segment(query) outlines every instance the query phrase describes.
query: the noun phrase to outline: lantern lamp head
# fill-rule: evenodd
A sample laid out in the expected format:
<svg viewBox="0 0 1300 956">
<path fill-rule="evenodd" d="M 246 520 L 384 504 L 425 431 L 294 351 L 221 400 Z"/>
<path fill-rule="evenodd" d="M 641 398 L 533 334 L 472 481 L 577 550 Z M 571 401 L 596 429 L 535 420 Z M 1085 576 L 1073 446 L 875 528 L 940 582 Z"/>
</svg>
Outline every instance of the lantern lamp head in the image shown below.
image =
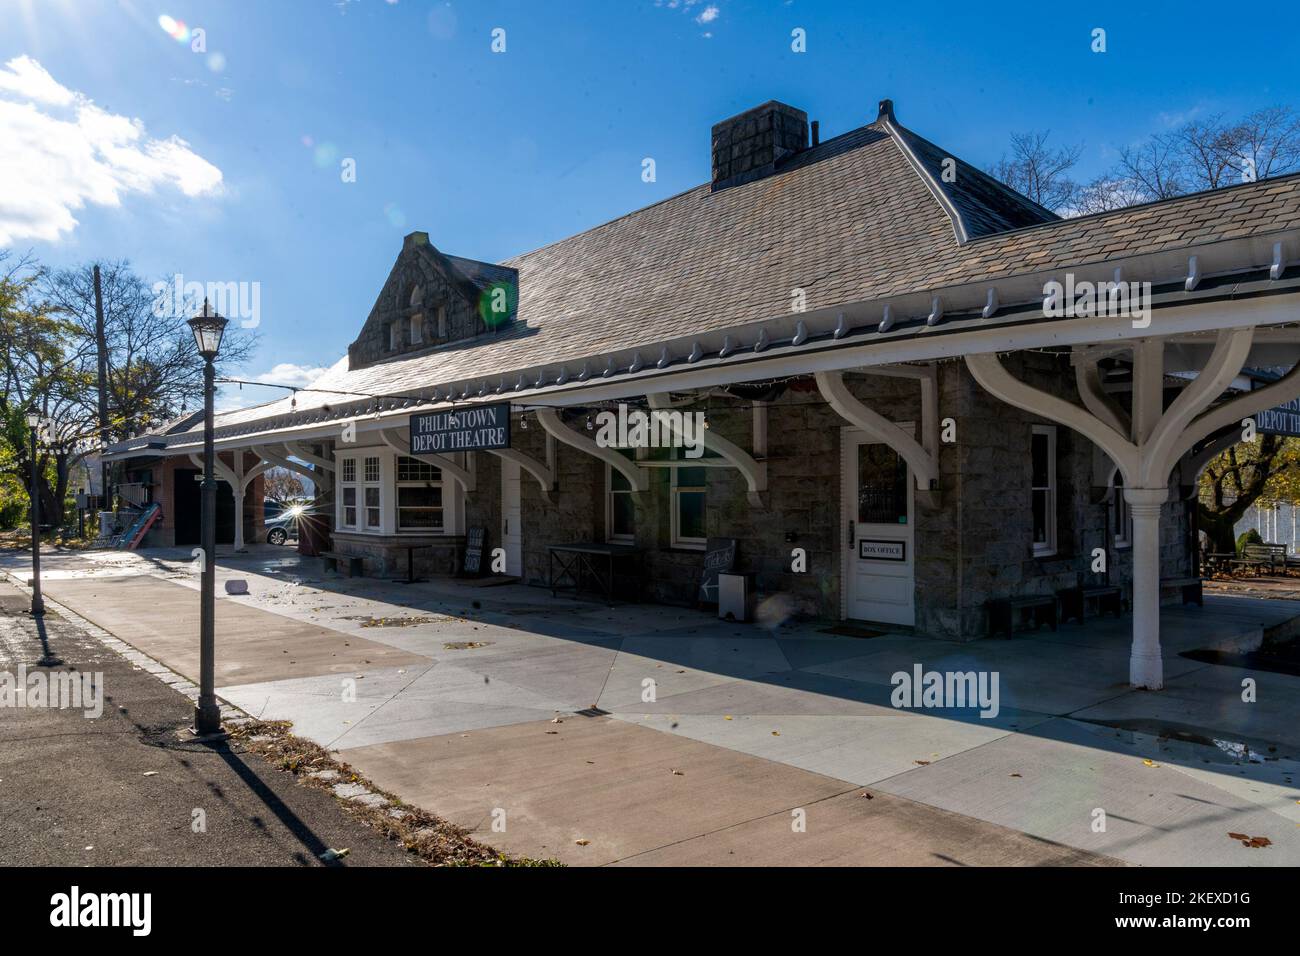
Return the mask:
<svg viewBox="0 0 1300 956">
<path fill-rule="evenodd" d="M 187 322 L 194 335 L 199 353 L 206 360 L 211 361 L 218 354 L 228 320 L 217 313 L 205 297 L 202 310 Z"/>
</svg>

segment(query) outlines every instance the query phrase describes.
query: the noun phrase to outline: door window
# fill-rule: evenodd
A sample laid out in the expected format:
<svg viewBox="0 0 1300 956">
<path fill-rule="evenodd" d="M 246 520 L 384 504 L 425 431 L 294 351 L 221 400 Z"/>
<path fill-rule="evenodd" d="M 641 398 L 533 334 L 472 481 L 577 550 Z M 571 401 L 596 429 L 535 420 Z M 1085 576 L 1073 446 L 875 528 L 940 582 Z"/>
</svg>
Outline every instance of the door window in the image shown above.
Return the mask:
<svg viewBox="0 0 1300 956">
<path fill-rule="evenodd" d="M 892 448 L 880 443 L 858 445 L 858 522 L 876 524 L 908 524 L 907 495 L 907 464 Z"/>
</svg>

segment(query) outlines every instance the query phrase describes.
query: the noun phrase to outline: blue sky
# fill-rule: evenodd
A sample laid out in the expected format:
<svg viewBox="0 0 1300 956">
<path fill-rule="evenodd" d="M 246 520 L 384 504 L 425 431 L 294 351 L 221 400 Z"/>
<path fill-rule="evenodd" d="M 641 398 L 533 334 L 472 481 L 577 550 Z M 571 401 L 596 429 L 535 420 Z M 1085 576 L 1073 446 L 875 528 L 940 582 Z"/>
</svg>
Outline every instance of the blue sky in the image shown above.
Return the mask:
<svg viewBox="0 0 1300 956">
<path fill-rule="evenodd" d="M 1300 14 L 1282 4 L 1263 12 L 1197 3 L 978 4 L 704 0 L 461 2 L 344 0 L 0 0 L 0 124 L 0 171 L 21 165 L 30 175 L 0 175 L 0 242 L 55 267 L 126 256 L 147 276 L 261 284 L 260 348 L 243 375 L 289 381 L 338 359 L 360 328 L 408 231 L 421 230 L 448 253 L 495 261 L 556 240 L 708 180 L 710 125 L 773 97 L 808 111 L 827 138 L 874 120 L 878 99 L 893 97 L 900 122 L 982 168 L 998 159 L 1013 131 L 1050 128 L 1054 142 L 1083 144 L 1082 179 L 1109 168 L 1119 147 L 1193 116 L 1300 102 Z M 14 152 L 3 122 L 60 123 L 48 156 Z M 158 23 L 163 14 L 205 31 L 206 54 L 171 38 Z M 91 151 L 81 159 L 103 183 L 89 190 L 85 166 L 61 162 L 72 145 Z M 99 121 L 73 131 L 67 117 L 89 100 Z M 279 393 L 249 388 L 222 396 L 226 405 L 265 399 Z M 1091 30 L 1106 29 L 1106 53 L 1091 52 Z M 791 51 L 793 29 L 806 31 L 807 53 Z M 493 28 L 505 29 L 506 52 L 491 52 Z M 656 160 L 656 182 L 640 178 L 645 156 Z M 356 182 L 342 182 L 340 163 L 356 162 Z M 115 134 L 114 151 L 93 152 Z"/>
</svg>

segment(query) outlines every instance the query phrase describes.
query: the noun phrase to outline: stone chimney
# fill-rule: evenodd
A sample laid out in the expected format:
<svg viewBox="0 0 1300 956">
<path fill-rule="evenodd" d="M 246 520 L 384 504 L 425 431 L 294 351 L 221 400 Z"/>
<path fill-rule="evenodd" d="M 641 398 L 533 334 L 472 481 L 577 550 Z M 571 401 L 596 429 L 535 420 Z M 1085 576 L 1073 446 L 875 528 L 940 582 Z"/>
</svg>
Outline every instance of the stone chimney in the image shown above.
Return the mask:
<svg viewBox="0 0 1300 956">
<path fill-rule="evenodd" d="M 772 174 L 781 161 L 807 148 L 809 131 L 806 112 L 776 101 L 770 101 L 712 126 L 712 191 L 749 182 Z"/>
</svg>

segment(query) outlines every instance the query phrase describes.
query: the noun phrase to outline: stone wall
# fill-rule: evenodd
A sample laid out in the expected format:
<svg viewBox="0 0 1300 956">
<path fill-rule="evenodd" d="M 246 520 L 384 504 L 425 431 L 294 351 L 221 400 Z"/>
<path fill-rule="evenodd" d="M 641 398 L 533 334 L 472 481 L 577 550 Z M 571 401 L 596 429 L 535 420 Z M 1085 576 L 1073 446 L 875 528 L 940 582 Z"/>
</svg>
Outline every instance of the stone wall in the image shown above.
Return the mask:
<svg viewBox="0 0 1300 956">
<path fill-rule="evenodd" d="M 416 576 L 451 575 L 459 570 L 465 547 L 465 537 L 442 535 L 419 536 L 404 534 L 400 539 L 335 530 L 332 534 L 333 550 L 339 553 L 363 557 L 363 573 L 367 576 L 406 579 L 408 557 L 407 546 L 414 546 L 420 549 L 411 553 L 410 558 Z"/>
<path fill-rule="evenodd" d="M 407 237 L 401 254 L 383 287 L 358 337 L 349 347 L 349 366 L 354 369 L 397 356 L 420 352 L 448 343 L 472 338 L 484 329 L 478 310 L 477 299 L 467 294 L 461 284 L 451 282 L 429 252 L 427 234 L 413 233 Z M 410 324 L 420 323 L 422 342 L 414 344 L 410 341 Z M 400 332 L 396 349 L 392 347 L 390 329 L 396 322 Z M 438 316 L 441 307 L 444 315 L 445 335 L 438 337 Z M 413 293 L 418 301 L 412 305 Z"/>
<path fill-rule="evenodd" d="M 1052 591 L 1096 578 L 1090 570 L 1093 548 L 1107 547 L 1111 582 L 1126 588 L 1131 580 L 1131 551 L 1108 545 L 1106 489 L 1094 485 L 1094 448 L 1086 438 L 1057 426 L 1057 550 L 1053 556 L 1035 557 L 1032 544 L 1030 449 L 1032 425 L 1052 423 L 1003 403 L 984 392 L 958 361 L 937 365 L 940 419 L 952 418 L 957 440 L 940 446 L 937 507 L 915 507 L 916 631 L 950 639 L 972 640 L 987 634 L 987 602 L 994 598 Z M 848 543 L 841 506 L 841 437 L 846 423 L 824 401 L 809 380 L 801 380 L 768 404 L 768 488 L 757 507 L 750 502 L 744 477 L 733 468 L 708 468 L 706 534 L 739 539 L 737 569 L 755 573 L 760 596 L 787 595 L 795 614 L 831 621 L 841 616 L 841 560 Z M 547 582 L 548 544 L 605 540 L 605 464 L 575 448 L 558 443 L 555 454 L 558 488 L 547 498 L 532 475 L 522 473 L 523 579 L 533 585 Z M 635 497 L 636 544 L 645 549 L 647 597 L 667 604 L 695 605 L 704 552 L 671 547 L 670 469 L 650 468 L 650 490 Z M 895 422 L 920 423 L 920 386 L 914 379 L 847 374 L 851 392 Z M 494 455 L 477 454 L 477 492 L 467 497 L 466 524 L 487 528 L 489 550 L 500 545 L 500 462 Z M 715 395 L 685 410 L 704 411 L 711 430 L 747 450 L 752 448 L 754 409 L 750 400 Z M 1074 401 L 1073 380 L 1064 359 L 1032 354 L 1007 361 L 1013 373 L 1036 386 Z M 1188 574 L 1186 505 L 1172 493 L 1162 521 L 1162 575 Z M 514 416 L 513 446 L 541 462 L 547 461 L 546 435 L 533 417 L 525 430 Z M 567 426 L 585 432 L 586 408 L 564 413 Z M 807 572 L 790 570 L 793 548 L 806 550 Z"/>
</svg>

